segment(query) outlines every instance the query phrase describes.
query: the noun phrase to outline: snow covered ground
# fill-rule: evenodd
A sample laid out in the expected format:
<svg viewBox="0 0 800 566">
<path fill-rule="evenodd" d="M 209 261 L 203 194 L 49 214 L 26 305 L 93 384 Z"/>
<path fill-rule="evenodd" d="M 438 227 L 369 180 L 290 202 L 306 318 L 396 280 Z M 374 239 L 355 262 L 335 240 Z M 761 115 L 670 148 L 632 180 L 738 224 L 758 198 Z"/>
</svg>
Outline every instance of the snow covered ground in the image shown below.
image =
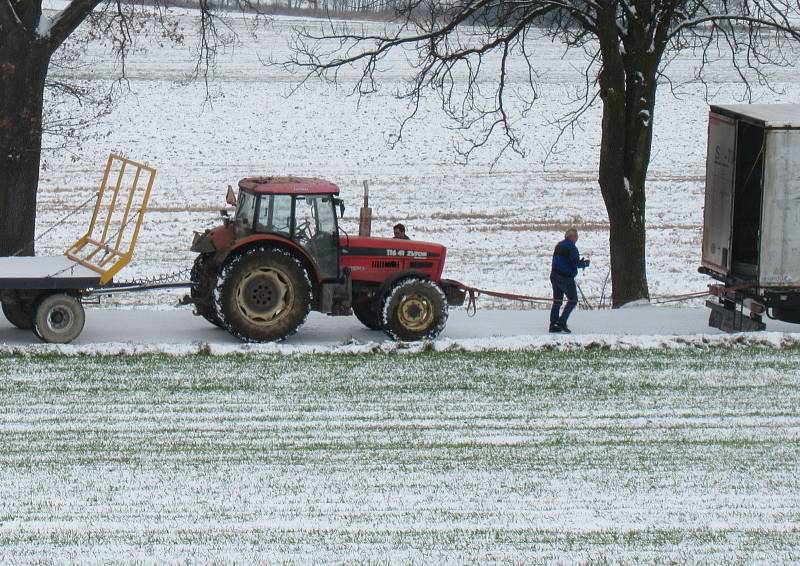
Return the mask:
<svg viewBox="0 0 800 566">
<path fill-rule="evenodd" d="M 134 261 L 116 279 L 158 275 L 189 267 L 193 256 L 188 250 L 193 231 L 215 225 L 227 185 L 252 174 L 296 174 L 321 176 L 339 184 L 348 207 L 343 228 L 355 234 L 363 180 L 370 180 L 375 233 L 389 235 L 394 222 L 404 221 L 412 238 L 438 242 L 448 246 L 447 276 L 481 288 L 536 295 L 548 293 L 549 255 L 566 227 L 574 225 L 581 229 L 580 250 L 593 261 L 581 280 L 585 294 L 597 302 L 609 272 L 607 218 L 597 184 L 600 107 L 590 110 L 573 137 L 568 136 L 545 166 L 543 161 L 558 132 L 552 121 L 566 112 L 565 102 L 580 84 L 583 54 L 546 41 L 536 43 L 533 54 L 539 69 L 539 97 L 532 113 L 516 122 L 524 136 L 525 158 L 508 152 L 490 169 L 502 140 L 494 140 L 467 166 L 456 164 L 453 146 L 459 139 L 445 121 L 434 95 L 429 96 L 405 133 L 404 142 L 393 149 L 386 142 L 408 110 L 390 94 L 403 86 L 403 54 L 395 53 L 387 60 L 380 95 L 359 100 L 348 96 L 357 72 L 344 70 L 340 88 L 312 81 L 286 99 L 297 80 L 278 67 L 263 66 L 262 61 L 288 58 L 286 43 L 293 28 L 310 22 L 279 17 L 252 37 L 241 18 L 231 23 L 242 44 L 221 52 L 210 85 L 212 100 L 206 101 L 204 84 L 187 82 L 195 69 L 193 31 L 195 23 L 186 16 L 181 22 L 188 37 L 184 45 L 160 47 L 158 33 L 138 41 L 141 48 L 126 61 L 130 93 L 110 117 L 83 131 L 86 140 L 79 154 L 51 154 L 41 180 L 38 228 L 40 233 L 96 191 L 108 151 L 115 150 L 159 168 L 151 204 Z M 661 90 L 654 122 L 655 137 L 648 193 L 648 274 L 652 296 L 703 290 L 709 279 L 695 272 L 699 264 L 708 106 L 703 96 L 705 87 L 691 82 L 698 66 L 698 59 L 687 53 L 669 66 L 677 98 L 665 83 Z M 710 102 L 735 103 L 743 93 L 737 74 L 723 64 L 715 64 L 707 77 Z M 83 67 L 72 74 L 106 87 L 115 76 L 115 61 L 97 44 L 93 44 Z M 86 229 L 88 209 L 38 242 L 39 255 L 60 253 Z M 800 94 L 797 71 L 788 68 L 773 75 L 779 95 L 757 87 L 756 102 L 795 102 Z M 161 305 L 169 301 L 158 294 L 119 296 L 120 303 Z M 521 70 L 509 76 L 515 89 L 525 77 Z"/>
</svg>

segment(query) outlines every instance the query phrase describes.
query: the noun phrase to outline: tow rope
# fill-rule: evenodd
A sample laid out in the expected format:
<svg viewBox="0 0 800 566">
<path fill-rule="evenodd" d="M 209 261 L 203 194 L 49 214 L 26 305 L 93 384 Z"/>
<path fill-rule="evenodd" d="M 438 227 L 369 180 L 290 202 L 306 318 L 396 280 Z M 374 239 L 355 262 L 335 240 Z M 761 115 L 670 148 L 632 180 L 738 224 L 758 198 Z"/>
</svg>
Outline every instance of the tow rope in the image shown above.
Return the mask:
<svg viewBox="0 0 800 566">
<path fill-rule="evenodd" d="M 458 282 L 454 282 L 459 290 L 465 293 L 468 297 L 466 309 L 468 316 L 473 317 L 477 311 L 477 299 L 484 295 L 514 301 L 536 304 L 543 304 L 552 305 L 554 301 L 553 297 L 545 297 L 517 294 L 483 289 L 469 286 Z M 673 302 L 677 302 L 699 298 L 710 295 L 710 290 L 693 292 L 683 294 L 656 296 L 650 298 L 651 304 L 661 304 Z M 591 305 L 583 294 L 581 289 L 581 297 L 585 305 L 590 309 L 599 308 Z M 555 301 L 560 303 L 564 300 L 559 301 Z"/>
<path fill-rule="evenodd" d="M 553 302 L 552 298 L 539 297 L 526 295 L 512 294 L 469 287 L 465 289 L 469 296 L 467 307 L 467 313 L 470 317 L 475 316 L 477 309 L 477 300 L 481 295 L 485 295 L 510 300 L 522 302 L 532 303 L 549 304 Z"/>
<path fill-rule="evenodd" d="M 710 295 L 710 291 L 704 291 L 700 292 L 689 293 L 678 295 L 667 295 L 659 297 L 654 297 L 651 301 L 651 303 L 656 304 L 662 304 L 672 302 L 678 302 L 695 298 L 698 298 Z"/>
<path fill-rule="evenodd" d="M 548 304 L 552 303 L 553 299 L 548 297 L 541 297 L 526 295 L 508 293 L 483 289 L 469 286 L 457 281 L 451 281 L 452 285 L 469 297 L 466 308 L 468 316 L 472 317 L 476 314 L 477 308 L 477 299 L 482 295 L 486 295 L 509 300 L 533 303 L 544 303 Z"/>
</svg>

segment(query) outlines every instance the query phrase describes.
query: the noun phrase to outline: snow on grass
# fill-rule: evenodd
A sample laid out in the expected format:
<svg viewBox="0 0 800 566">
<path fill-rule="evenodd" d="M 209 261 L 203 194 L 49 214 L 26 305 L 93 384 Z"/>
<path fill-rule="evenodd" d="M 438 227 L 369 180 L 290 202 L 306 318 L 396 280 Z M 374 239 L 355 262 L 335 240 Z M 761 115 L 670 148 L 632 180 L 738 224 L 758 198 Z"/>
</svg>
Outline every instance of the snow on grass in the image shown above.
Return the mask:
<svg viewBox="0 0 800 566">
<path fill-rule="evenodd" d="M 363 342 L 352 338 L 335 344 L 323 343 L 289 344 L 278 342 L 256 344 L 248 343 L 211 343 L 200 341 L 188 341 L 184 343 L 158 343 L 108 342 L 79 345 L 38 343 L 32 340 L 28 345 L 0 343 L 0 356 L 18 356 L 31 357 L 53 355 L 73 357 L 98 356 L 136 356 L 145 355 L 190 356 L 195 354 L 214 356 L 243 355 L 277 355 L 290 356 L 316 354 L 349 355 L 366 354 L 417 354 L 423 352 L 523 352 L 543 350 L 571 351 L 576 350 L 667 350 L 765 347 L 779 349 L 800 347 L 800 334 L 773 332 L 756 333 L 679 335 L 673 336 L 593 334 L 571 335 L 525 335 L 454 339 L 442 338 L 435 341 L 415 342 L 398 342 L 387 340 Z"/>
<path fill-rule="evenodd" d="M 679 351 L 578 349 L 511 352 L 384 354 L 368 356 L 95 356 L 76 364 L 72 357 L 0 357 L 0 561 L 156 562 L 373 562 L 464 563 L 558 561 L 790 562 L 800 559 L 798 460 L 800 456 L 800 349 L 741 348 L 685 349 Z"/>
</svg>

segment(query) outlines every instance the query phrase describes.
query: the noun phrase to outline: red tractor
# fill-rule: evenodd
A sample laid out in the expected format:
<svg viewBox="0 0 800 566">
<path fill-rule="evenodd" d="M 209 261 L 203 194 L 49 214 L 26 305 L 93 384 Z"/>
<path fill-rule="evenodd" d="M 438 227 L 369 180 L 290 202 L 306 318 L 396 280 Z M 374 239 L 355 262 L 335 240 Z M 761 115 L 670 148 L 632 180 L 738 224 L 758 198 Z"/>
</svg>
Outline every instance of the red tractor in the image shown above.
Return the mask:
<svg viewBox="0 0 800 566">
<path fill-rule="evenodd" d="M 463 305 L 465 293 L 458 283 L 441 279 L 446 253 L 445 246 L 426 242 L 348 235 L 338 227 L 338 218 L 345 213 L 337 185 L 319 179 L 287 177 L 254 177 L 240 180 L 237 200 L 229 189 L 228 203 L 237 205 L 234 218 L 226 216 L 222 225 L 195 236 L 191 250 L 199 253 L 191 274 L 192 288 L 186 302 L 194 303 L 196 313 L 242 340 L 258 342 L 281 340 L 297 332 L 311 309 L 335 316 L 355 315 L 369 329 L 383 329 L 392 339 L 403 340 L 433 339 L 443 330 L 448 316 L 448 305 Z"/>
</svg>

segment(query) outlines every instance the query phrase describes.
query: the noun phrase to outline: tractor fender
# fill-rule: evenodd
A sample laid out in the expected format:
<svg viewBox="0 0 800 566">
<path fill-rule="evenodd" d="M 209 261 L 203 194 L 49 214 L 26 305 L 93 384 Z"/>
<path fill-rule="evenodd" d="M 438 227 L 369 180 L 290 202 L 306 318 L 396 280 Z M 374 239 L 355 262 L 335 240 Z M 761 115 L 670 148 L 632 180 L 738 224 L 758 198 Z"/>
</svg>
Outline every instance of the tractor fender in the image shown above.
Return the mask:
<svg viewBox="0 0 800 566">
<path fill-rule="evenodd" d="M 303 265 L 306 269 L 316 292 L 321 280 L 319 270 L 315 262 L 304 248 L 288 239 L 266 234 L 259 234 L 242 238 L 232 242 L 232 245 L 217 252 L 214 259 L 219 265 L 223 265 L 232 254 L 236 254 L 261 244 L 265 243 L 277 248 L 283 249 L 295 256 Z"/>
<path fill-rule="evenodd" d="M 190 250 L 199 253 L 211 253 L 226 248 L 235 238 L 233 224 L 227 221 L 225 224 L 205 231 L 204 233 L 195 232 L 192 244 Z"/>
<path fill-rule="evenodd" d="M 397 273 L 383 281 L 379 287 L 378 291 L 376 294 L 377 297 L 382 297 L 398 282 L 403 279 L 410 278 L 419 278 L 427 280 L 431 278 L 424 273 L 413 270 L 405 270 Z"/>
</svg>

